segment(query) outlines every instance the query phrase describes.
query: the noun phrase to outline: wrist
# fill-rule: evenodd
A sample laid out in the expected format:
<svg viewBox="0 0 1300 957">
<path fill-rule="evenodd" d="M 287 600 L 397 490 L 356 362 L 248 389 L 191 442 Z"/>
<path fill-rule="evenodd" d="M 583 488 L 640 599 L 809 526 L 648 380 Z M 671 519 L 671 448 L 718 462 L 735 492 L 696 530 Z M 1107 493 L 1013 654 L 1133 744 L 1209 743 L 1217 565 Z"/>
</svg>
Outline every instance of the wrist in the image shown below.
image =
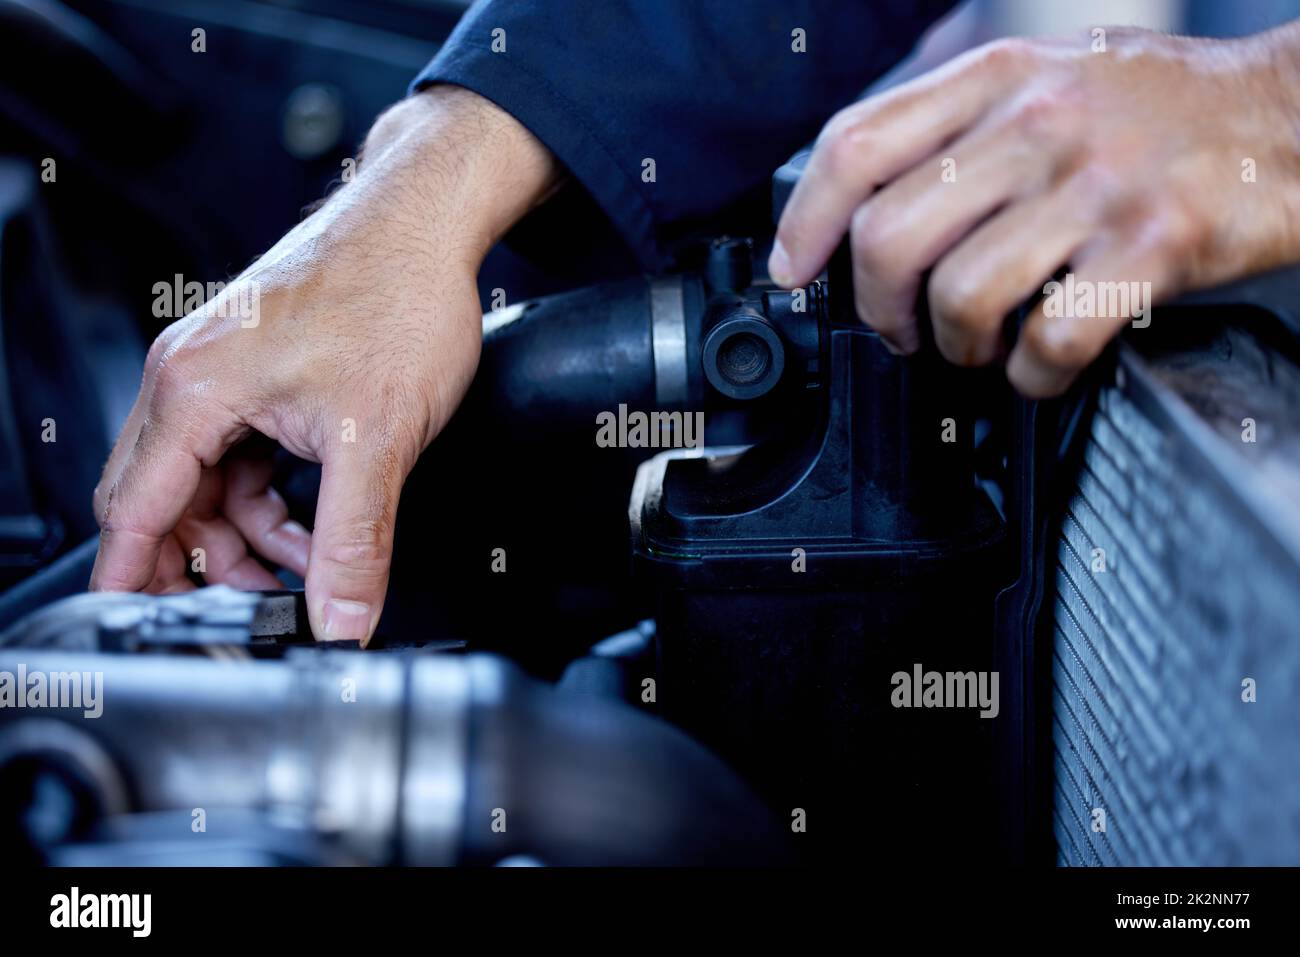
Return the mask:
<svg viewBox="0 0 1300 957">
<path fill-rule="evenodd" d="M 1287 211 L 1284 215 L 1289 224 L 1300 217 L 1300 129 L 1300 18 L 1250 39 L 1257 45 L 1261 67 L 1259 74 L 1265 90 L 1259 95 L 1270 104 L 1264 112 L 1267 128 L 1261 131 L 1261 140 L 1272 143 L 1277 173 L 1270 182 L 1274 208 Z M 1282 262 L 1300 261 L 1300 236 L 1287 225 L 1278 241 Z"/>
<path fill-rule="evenodd" d="M 1300 20 L 1296 20 L 1271 30 L 1246 39 L 1256 53 L 1252 61 L 1258 65 L 1260 75 L 1264 77 L 1271 91 L 1271 98 L 1292 122 L 1287 127 L 1294 129 L 1298 125 L 1294 122 L 1300 119 Z"/>
<path fill-rule="evenodd" d="M 443 248 L 461 253 L 475 271 L 490 248 L 522 217 L 549 196 L 559 184 L 561 171 L 550 151 L 520 123 L 492 102 L 464 88 L 436 84 L 394 106 L 378 119 L 368 134 L 355 183 L 379 202 L 391 203 L 393 209 L 418 219 L 434 241 L 443 240 Z"/>
</svg>

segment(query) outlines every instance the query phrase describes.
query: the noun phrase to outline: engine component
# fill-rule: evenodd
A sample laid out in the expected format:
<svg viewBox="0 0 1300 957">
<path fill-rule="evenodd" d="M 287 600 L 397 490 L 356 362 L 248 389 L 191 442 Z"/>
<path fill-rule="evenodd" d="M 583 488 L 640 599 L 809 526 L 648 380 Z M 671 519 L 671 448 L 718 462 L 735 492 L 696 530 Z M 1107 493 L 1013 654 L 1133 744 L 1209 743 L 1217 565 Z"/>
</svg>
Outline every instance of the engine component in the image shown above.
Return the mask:
<svg viewBox="0 0 1300 957">
<path fill-rule="evenodd" d="M 761 388 L 769 369 L 780 366 L 781 347 L 800 355 L 799 368 L 817 370 L 817 388 L 785 396 L 784 430 L 751 447 L 694 457 L 665 452 L 641 466 L 629 510 L 636 568 L 656 591 L 661 694 L 667 714 L 737 764 L 775 807 L 838 819 L 821 848 L 832 855 L 854 846 L 887 856 L 896 845 L 911 855 L 928 846 L 981 854 L 991 834 L 945 812 L 952 780 L 967 782 L 966 815 L 988 814 L 988 728 L 974 712 L 909 714 L 891 705 L 891 676 L 920 667 L 987 677 L 992 667 L 993 625 L 990 597 L 1009 580 L 1002 516 L 977 480 L 975 446 L 981 403 L 978 376 L 948 367 L 930 351 L 907 360 L 894 355 L 853 315 L 849 274 L 842 256 L 833 261 L 829 281 L 793 292 L 767 292 L 763 314 L 716 296 L 711 309 L 725 312 L 706 335 L 705 373 L 720 391 L 742 392 L 746 378 Z M 771 323 L 793 331 L 781 339 L 760 331 Z M 745 343 L 730 356 L 716 340 Z"/>
<path fill-rule="evenodd" d="M 156 596 L 134 593 L 90 593 L 73 596 L 37 611 L 0 632 L 0 647 L 53 648 L 66 651 L 137 651 L 157 647 L 220 646 L 312 640 L 305 610 L 305 595 L 300 591 L 246 592 L 219 585 L 195 592 Z"/>
<path fill-rule="evenodd" d="M 0 793 L 6 794 L 0 837 L 7 849 L 55 863 L 94 861 L 95 848 L 128 839 L 135 863 L 212 863 L 230 848 L 220 840 L 204 844 L 206 832 L 252 835 L 266 862 L 326 863 L 487 864 L 522 854 L 550 864 L 778 863 L 783 855 L 781 837 L 765 809 L 722 763 L 677 729 L 620 703 L 566 694 L 528 678 L 503 659 L 492 656 L 362 652 L 290 647 L 282 660 L 213 661 L 192 657 L 92 652 L 91 635 L 128 649 L 154 639 L 170 644 L 251 641 L 250 629 L 281 630 L 289 615 L 268 622 L 262 598 L 215 587 L 175 598 L 87 595 L 51 607 L 6 633 L 0 659 Z M 70 637 L 55 634 L 61 616 Z M 190 842 L 178 862 L 176 842 Z"/>
<path fill-rule="evenodd" d="M 819 353 L 824 304 L 817 288 L 805 291 L 797 302 L 788 294 L 752 286 L 751 242 L 727 238 L 711 244 L 704 272 L 606 283 L 502 308 L 484 316 L 485 345 L 480 380 L 491 384 L 490 390 L 470 393 L 470 414 L 518 425 L 522 434 L 543 426 L 552 439 L 576 427 L 587 430 L 597 414 L 625 405 L 634 409 L 684 410 L 729 409 L 768 395 L 779 387 L 796 392 L 820 382 Z"/>
<path fill-rule="evenodd" d="M 1220 305 L 1211 312 L 1177 308 L 1155 314 L 1164 335 L 1144 338 L 1144 355 L 1128 347 L 1101 395 L 1050 556 L 1056 587 L 1046 645 L 1051 654 L 1052 825 L 1058 864 L 1178 866 L 1295 865 L 1300 844 L 1300 754 L 1295 743 L 1295 703 L 1300 695 L 1300 652 L 1294 624 L 1300 614 L 1300 441 L 1295 416 L 1300 403 L 1300 337 L 1292 329 L 1289 347 L 1276 315 L 1244 308 L 1230 293 L 1219 293 Z M 1300 304 L 1295 276 L 1283 301 Z"/>
<path fill-rule="evenodd" d="M 629 509 L 637 568 L 656 589 L 661 699 L 671 718 L 734 761 L 777 808 L 855 809 L 826 840 L 885 852 L 895 839 L 916 848 L 925 841 L 969 848 L 987 837 L 942 812 L 951 779 L 969 780 L 972 792 L 987 795 L 985 730 L 972 714 L 919 718 L 891 708 L 890 677 L 920 664 L 970 674 L 990 671 L 993 628 L 989 599 L 1008 574 L 1002 551 L 1003 527 L 995 507 L 975 481 L 973 403 L 939 370 L 893 357 L 864 327 L 836 326 L 829 332 L 829 384 L 793 413 L 790 433 L 739 452 L 692 457 L 669 451 L 642 465 Z M 866 769 L 889 776 L 887 789 L 875 784 Z M 892 822 L 887 835 L 876 826 L 886 816 Z M 968 798 L 969 813 L 984 813 Z"/>
</svg>

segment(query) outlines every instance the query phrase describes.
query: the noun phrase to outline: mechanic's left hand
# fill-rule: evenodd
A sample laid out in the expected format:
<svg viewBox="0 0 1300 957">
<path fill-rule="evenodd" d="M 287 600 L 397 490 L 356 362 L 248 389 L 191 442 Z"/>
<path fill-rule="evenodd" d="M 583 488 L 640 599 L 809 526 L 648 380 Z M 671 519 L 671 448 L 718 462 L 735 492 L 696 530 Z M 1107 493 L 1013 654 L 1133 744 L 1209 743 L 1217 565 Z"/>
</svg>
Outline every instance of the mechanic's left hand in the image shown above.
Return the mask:
<svg viewBox="0 0 1300 957">
<path fill-rule="evenodd" d="M 780 222 L 769 270 L 775 282 L 790 288 L 814 279 L 846 231 L 851 239 L 857 312 L 895 350 L 910 354 L 920 343 L 914 308 L 922 274 L 933 267 L 927 292 L 936 344 L 946 358 L 961 365 L 984 364 L 1002 356 L 1001 320 L 1068 263 L 1077 283 L 1149 282 L 1154 300 L 1300 260 L 1300 22 L 1257 37 L 1227 41 L 1181 38 L 1132 29 L 1106 29 L 1104 52 L 1094 52 L 1096 36 L 1054 40 L 1002 40 L 974 51 L 927 75 L 845 109 L 827 124 Z M 1034 398 L 1059 394 L 1131 318 L 1127 315 L 1048 319 L 1040 304 L 1027 321 L 1006 365 L 1009 379 L 1023 393 Z"/>
</svg>

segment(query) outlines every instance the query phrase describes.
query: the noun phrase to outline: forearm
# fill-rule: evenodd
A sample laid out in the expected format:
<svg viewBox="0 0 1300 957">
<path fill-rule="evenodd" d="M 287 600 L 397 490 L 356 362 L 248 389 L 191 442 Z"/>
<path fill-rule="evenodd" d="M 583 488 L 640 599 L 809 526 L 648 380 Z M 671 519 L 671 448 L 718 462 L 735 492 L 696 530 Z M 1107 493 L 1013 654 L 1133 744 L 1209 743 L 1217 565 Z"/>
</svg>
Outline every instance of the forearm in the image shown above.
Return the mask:
<svg viewBox="0 0 1300 957">
<path fill-rule="evenodd" d="M 430 241 L 452 237 L 474 269 L 490 248 L 521 218 L 553 192 L 561 179 L 561 170 L 550 151 L 509 114 L 478 94 L 455 86 L 435 85 L 395 105 L 377 119 L 366 139 L 355 184 L 373 199 L 383 196 L 385 205 L 400 211 L 406 224 L 430 229 Z"/>
<path fill-rule="evenodd" d="M 1285 24 L 1254 38 L 1265 52 L 1268 64 L 1279 98 L 1279 104 L 1289 117 L 1288 128 L 1300 131 L 1300 18 Z M 1300 138 L 1296 141 L 1297 153 L 1300 153 Z"/>
</svg>

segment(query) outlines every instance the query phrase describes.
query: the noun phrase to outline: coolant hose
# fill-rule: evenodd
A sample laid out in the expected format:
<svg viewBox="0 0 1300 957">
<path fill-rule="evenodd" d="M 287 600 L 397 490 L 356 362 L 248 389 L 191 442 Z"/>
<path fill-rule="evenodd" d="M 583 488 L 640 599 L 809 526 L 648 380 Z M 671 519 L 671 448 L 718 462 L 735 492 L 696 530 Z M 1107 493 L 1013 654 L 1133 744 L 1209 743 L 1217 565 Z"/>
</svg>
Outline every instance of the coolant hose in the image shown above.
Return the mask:
<svg viewBox="0 0 1300 957">
<path fill-rule="evenodd" d="M 216 661 L 178 656 L 88 653 L 0 647 L 0 681 L 24 698 L 0 708 L 0 776 L 40 759 L 55 762 L 103 814 L 148 812 L 201 810 L 214 827 L 224 814 L 257 812 L 281 826 L 328 835 L 343 863 L 488 864 L 522 854 L 552 865 L 704 864 L 779 861 L 780 835 L 760 803 L 725 765 L 674 727 L 626 705 L 569 695 L 527 677 L 505 659 L 489 656 L 300 650 L 281 660 Z M 37 707 L 30 688 L 38 673 L 47 686 L 44 706 Z M 13 835 L 14 821 L 0 821 L 0 834 Z M 70 699 L 72 674 L 85 686 Z M 61 681 L 62 702 L 49 698 Z"/>
</svg>

